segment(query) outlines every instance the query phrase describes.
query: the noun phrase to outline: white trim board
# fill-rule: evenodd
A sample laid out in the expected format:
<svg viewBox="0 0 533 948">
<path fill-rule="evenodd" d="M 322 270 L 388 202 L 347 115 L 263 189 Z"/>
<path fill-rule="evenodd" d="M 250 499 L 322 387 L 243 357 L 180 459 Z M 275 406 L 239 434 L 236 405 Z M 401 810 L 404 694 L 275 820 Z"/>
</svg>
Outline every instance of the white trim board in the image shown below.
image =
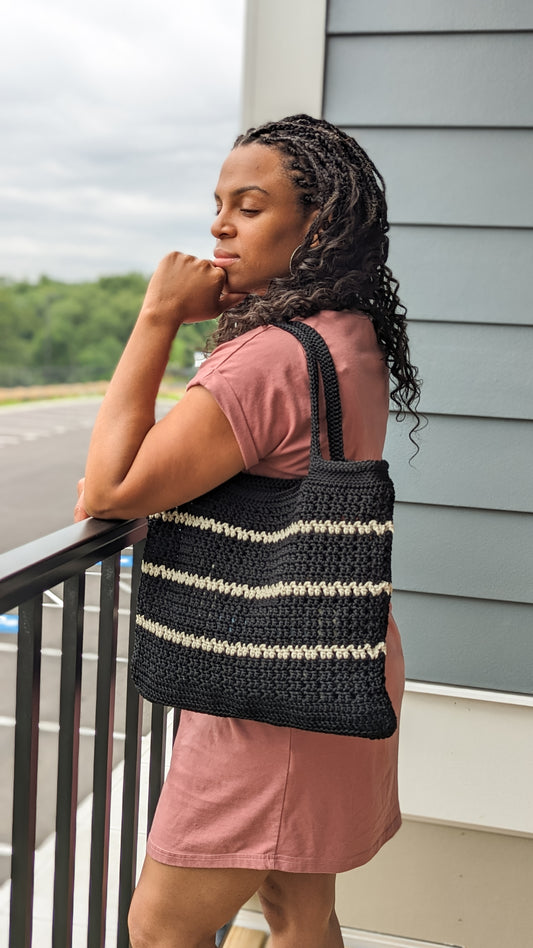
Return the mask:
<svg viewBox="0 0 533 948">
<path fill-rule="evenodd" d="M 242 129 L 292 114 L 306 112 L 317 117 L 321 116 L 322 106 L 327 4 L 326 0 L 268 0 L 247 0 L 246 9 L 242 95 Z"/>
<path fill-rule="evenodd" d="M 406 818 L 524 836 L 533 836 L 533 744 L 531 740 L 533 709 L 529 702 L 493 700 L 495 693 L 470 693 L 470 689 L 434 688 L 423 686 L 420 690 L 406 689 L 401 718 L 399 776 L 401 810 Z"/>
<path fill-rule="evenodd" d="M 445 944 L 403 938 L 392 935 L 358 930 L 351 928 L 341 927 L 345 948 L 453 948 Z M 269 933 L 269 927 L 261 914 L 251 910 L 241 909 L 234 921 L 234 925 Z"/>
<path fill-rule="evenodd" d="M 504 692 L 482 689 L 414 680 L 407 680 L 405 686 L 406 693 L 430 694 L 473 701 L 482 701 L 497 704 L 508 704 L 533 708 L 533 695 L 508 692 Z"/>
</svg>

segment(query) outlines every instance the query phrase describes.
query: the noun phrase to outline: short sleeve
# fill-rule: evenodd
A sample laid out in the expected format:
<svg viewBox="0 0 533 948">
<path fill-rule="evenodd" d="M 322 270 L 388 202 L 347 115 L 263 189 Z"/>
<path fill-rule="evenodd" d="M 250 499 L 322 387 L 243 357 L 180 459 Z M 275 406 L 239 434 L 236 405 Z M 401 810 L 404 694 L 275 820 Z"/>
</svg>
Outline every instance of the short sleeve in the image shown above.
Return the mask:
<svg viewBox="0 0 533 948">
<path fill-rule="evenodd" d="M 310 411 L 308 378 L 305 354 L 299 342 L 288 333 L 269 324 L 250 331 L 235 339 L 221 345 L 209 355 L 187 387 L 200 385 L 206 388 L 215 399 L 229 421 L 242 454 L 247 471 L 253 469 L 261 462 L 261 473 L 273 476 L 302 476 L 301 445 L 310 443 Z"/>
</svg>

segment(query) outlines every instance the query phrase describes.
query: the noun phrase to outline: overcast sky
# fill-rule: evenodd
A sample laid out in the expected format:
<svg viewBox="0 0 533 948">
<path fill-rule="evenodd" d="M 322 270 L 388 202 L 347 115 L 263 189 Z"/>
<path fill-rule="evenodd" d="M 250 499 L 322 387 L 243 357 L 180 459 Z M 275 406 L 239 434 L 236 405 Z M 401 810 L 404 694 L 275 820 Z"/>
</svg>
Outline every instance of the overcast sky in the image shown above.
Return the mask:
<svg viewBox="0 0 533 948">
<path fill-rule="evenodd" d="M 34 279 L 43 274 L 66 280 L 92 279 L 100 275 L 138 270 L 149 275 L 163 254 L 174 248 L 209 257 L 214 241 L 208 232 L 214 211 L 213 193 L 220 165 L 239 130 L 244 0 L 83 0 L 18 0 L 3 11 L 0 40 L 0 276 Z"/>
</svg>

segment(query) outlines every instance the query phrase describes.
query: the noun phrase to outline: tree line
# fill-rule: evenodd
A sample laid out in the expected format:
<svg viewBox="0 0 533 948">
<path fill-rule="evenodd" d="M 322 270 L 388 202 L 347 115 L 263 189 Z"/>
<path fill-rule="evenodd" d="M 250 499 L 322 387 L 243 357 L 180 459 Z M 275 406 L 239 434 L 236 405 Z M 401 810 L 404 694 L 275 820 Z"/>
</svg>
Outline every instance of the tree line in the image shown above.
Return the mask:
<svg viewBox="0 0 533 948">
<path fill-rule="evenodd" d="M 43 276 L 35 282 L 0 279 L 0 387 L 25 385 L 106 380 L 110 378 L 135 322 L 149 281 L 138 272 L 124 275 L 104 276 L 92 282 L 66 283 Z M 204 350 L 207 337 L 214 328 L 214 321 L 182 326 L 172 348 L 169 366 L 169 372 L 186 375 L 191 373 L 195 352 Z"/>
</svg>

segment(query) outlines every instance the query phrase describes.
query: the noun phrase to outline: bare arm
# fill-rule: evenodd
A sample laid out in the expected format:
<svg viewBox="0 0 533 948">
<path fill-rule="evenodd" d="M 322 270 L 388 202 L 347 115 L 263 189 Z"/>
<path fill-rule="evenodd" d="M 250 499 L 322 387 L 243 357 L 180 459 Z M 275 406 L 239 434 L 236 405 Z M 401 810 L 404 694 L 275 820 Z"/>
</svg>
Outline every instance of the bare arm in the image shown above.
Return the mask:
<svg viewBox="0 0 533 948">
<path fill-rule="evenodd" d="M 181 324 L 211 318 L 243 298 L 229 295 L 220 304 L 226 274 L 206 261 L 175 253 L 163 258 L 151 280 L 136 324 L 112 379 L 96 420 L 88 454 L 83 505 L 88 514 L 102 518 L 126 518 L 145 515 L 182 503 L 225 481 L 243 468 L 243 459 L 229 422 L 211 395 L 203 387 L 193 387 L 161 422 L 155 422 L 155 402 L 174 338 Z"/>
</svg>

